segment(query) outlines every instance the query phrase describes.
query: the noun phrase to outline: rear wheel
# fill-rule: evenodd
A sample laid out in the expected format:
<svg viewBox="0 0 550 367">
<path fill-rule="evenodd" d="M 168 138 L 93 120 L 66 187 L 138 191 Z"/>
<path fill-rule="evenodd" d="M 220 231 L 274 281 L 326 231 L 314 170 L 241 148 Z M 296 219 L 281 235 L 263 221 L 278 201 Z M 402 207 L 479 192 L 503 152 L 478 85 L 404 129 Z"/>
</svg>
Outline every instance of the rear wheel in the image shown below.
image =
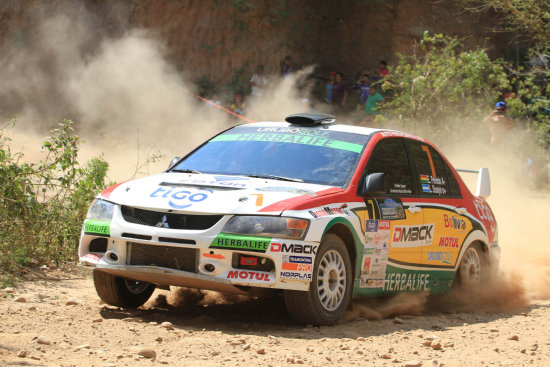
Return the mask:
<svg viewBox="0 0 550 367">
<path fill-rule="evenodd" d="M 458 270 L 458 278 L 460 286 L 469 287 L 475 287 L 481 285 L 483 279 L 485 268 L 484 270 L 483 261 L 480 248 L 478 245 L 473 245 L 466 250 L 464 254 Z"/>
<path fill-rule="evenodd" d="M 349 302 L 352 285 L 352 275 L 350 258 L 344 243 L 339 237 L 333 234 L 328 234 L 323 238 L 315 259 L 311 283 L 308 291 L 298 291 L 288 290 L 284 291 L 286 305 L 291 317 L 299 322 L 317 325 L 325 325 L 334 323 L 343 315 Z"/>
<path fill-rule="evenodd" d="M 96 291 L 101 299 L 108 304 L 115 306 L 127 308 L 136 308 L 142 305 L 148 300 L 155 289 L 155 284 L 119 277 L 94 269 L 93 274 L 94 283 Z"/>
</svg>

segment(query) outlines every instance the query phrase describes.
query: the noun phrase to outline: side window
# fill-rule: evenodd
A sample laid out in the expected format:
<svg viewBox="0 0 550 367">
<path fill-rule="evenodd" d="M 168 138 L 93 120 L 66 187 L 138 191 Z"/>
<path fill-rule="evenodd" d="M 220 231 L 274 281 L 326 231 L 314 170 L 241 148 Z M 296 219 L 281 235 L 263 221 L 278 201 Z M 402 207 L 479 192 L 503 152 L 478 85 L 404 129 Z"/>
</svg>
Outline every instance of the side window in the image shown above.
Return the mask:
<svg viewBox="0 0 550 367">
<path fill-rule="evenodd" d="M 410 142 L 410 149 L 415 166 L 420 193 L 426 195 L 439 197 L 440 196 L 460 196 L 458 184 L 450 169 L 439 154 L 433 148 L 428 145 L 417 142 Z"/>
<path fill-rule="evenodd" d="M 411 172 L 405 146 L 403 140 L 383 140 L 379 142 L 375 148 L 367 166 L 366 174 L 381 172 L 385 174 L 387 190 L 386 194 L 412 194 L 413 190 L 413 185 Z"/>
</svg>

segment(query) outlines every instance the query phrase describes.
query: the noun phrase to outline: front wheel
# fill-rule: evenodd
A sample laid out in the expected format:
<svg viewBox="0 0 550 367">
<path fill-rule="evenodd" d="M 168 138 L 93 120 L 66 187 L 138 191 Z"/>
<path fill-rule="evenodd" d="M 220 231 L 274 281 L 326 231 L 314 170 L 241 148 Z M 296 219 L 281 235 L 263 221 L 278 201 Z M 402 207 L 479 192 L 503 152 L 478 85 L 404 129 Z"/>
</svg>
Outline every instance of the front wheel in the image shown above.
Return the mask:
<svg viewBox="0 0 550 367">
<path fill-rule="evenodd" d="M 133 280 L 112 275 L 99 270 L 94 270 L 93 273 L 94 284 L 97 293 L 102 300 L 108 304 L 115 306 L 126 308 L 136 308 L 144 304 L 149 299 L 156 287 L 156 285 L 151 283 Z"/>
<path fill-rule="evenodd" d="M 285 302 L 290 315 L 295 321 L 317 325 L 326 325 L 335 323 L 344 313 L 349 303 L 352 286 L 352 268 L 348 252 L 342 240 L 334 234 L 328 234 L 323 238 L 315 259 L 311 283 L 308 291 L 284 290 Z"/>
</svg>

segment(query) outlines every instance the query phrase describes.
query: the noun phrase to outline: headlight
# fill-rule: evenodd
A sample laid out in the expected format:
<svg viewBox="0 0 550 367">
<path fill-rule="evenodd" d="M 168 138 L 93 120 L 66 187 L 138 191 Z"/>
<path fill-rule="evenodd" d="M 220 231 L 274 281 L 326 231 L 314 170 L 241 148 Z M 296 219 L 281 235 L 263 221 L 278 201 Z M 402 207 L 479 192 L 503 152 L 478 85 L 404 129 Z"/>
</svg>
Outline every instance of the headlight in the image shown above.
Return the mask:
<svg viewBox="0 0 550 367">
<path fill-rule="evenodd" d="M 309 221 L 304 219 L 263 216 L 235 216 L 227 222 L 222 231 L 226 233 L 241 234 L 269 237 L 296 239 L 303 239 L 307 231 Z"/>
<path fill-rule="evenodd" d="M 86 215 L 86 219 L 93 219 L 107 221 L 111 221 L 113 214 L 114 204 L 100 199 L 95 199 L 92 203 Z"/>
</svg>

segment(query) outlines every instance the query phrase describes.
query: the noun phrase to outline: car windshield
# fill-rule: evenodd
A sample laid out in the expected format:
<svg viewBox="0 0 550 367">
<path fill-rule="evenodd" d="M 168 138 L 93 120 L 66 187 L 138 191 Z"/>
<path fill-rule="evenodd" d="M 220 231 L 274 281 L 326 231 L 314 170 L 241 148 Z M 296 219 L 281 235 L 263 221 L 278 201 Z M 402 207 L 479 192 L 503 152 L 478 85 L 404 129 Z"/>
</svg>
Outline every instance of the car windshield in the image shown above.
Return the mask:
<svg viewBox="0 0 550 367">
<path fill-rule="evenodd" d="M 312 183 L 335 186 L 344 186 L 351 176 L 369 137 L 365 135 L 333 131 L 321 128 L 281 127 L 261 127 L 244 125 L 235 127 L 215 137 L 187 156 L 178 164 L 169 170 L 177 172 L 198 172 L 202 173 L 236 175 Z"/>
</svg>

